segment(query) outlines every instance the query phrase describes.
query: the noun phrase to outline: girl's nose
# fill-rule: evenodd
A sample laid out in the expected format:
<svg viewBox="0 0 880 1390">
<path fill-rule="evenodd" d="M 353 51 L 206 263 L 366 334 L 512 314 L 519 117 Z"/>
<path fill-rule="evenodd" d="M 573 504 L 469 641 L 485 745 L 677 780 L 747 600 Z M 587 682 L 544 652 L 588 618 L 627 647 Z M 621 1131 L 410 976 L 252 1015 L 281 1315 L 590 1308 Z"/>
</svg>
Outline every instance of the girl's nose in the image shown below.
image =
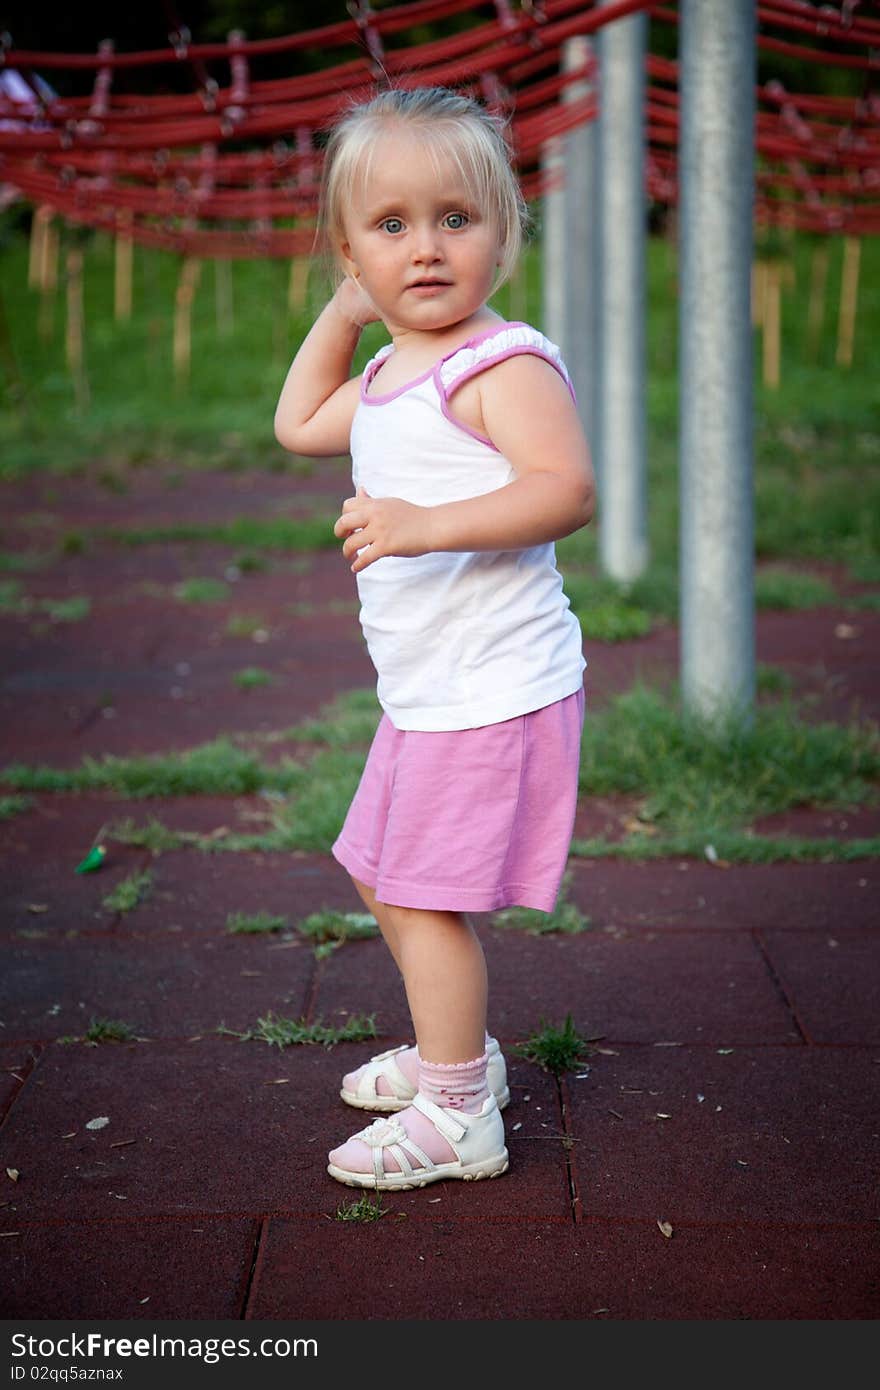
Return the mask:
<svg viewBox="0 0 880 1390">
<path fill-rule="evenodd" d="M 416 228 L 412 246 L 412 258 L 415 263 L 433 262 L 440 258 L 439 240 L 436 231 L 433 227 Z"/>
</svg>

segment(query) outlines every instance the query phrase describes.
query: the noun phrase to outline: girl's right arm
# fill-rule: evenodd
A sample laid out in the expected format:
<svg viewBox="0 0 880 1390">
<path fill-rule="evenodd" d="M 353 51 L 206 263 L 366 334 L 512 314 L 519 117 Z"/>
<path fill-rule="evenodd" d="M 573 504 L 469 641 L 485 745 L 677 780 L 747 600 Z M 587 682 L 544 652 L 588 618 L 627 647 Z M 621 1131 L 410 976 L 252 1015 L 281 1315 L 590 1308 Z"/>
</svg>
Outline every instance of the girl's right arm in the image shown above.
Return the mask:
<svg viewBox="0 0 880 1390">
<path fill-rule="evenodd" d="M 360 392 L 360 377 L 350 378 L 351 363 L 363 326 L 379 318 L 372 303 L 354 280 L 347 278 L 339 287 L 314 324 L 290 366 L 275 412 L 274 429 L 277 440 L 288 451 L 307 456 L 333 456 L 346 453 L 349 449 L 351 427 Z"/>
</svg>

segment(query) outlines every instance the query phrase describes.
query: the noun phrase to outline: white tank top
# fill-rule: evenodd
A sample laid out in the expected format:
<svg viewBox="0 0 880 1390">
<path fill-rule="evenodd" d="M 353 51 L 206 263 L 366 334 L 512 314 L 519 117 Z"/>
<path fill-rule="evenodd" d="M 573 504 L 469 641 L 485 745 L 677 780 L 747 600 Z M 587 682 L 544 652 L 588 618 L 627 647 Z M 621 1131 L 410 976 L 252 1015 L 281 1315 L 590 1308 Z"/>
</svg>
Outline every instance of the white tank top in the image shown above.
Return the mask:
<svg viewBox="0 0 880 1390">
<path fill-rule="evenodd" d="M 383 709 L 397 729 L 431 731 L 474 728 L 513 718 L 562 699 L 581 687 L 585 665 L 580 627 L 564 593 L 552 542 L 524 549 L 480 552 L 435 552 L 416 558 L 384 556 L 357 575 L 361 625 L 378 678 L 377 695 Z M 395 496 L 421 506 L 437 505 L 486 494 L 514 480 L 516 475 L 509 461 L 486 439 L 453 418 L 450 397 L 465 380 L 511 356 L 527 352 L 545 358 L 572 387 L 558 348 L 526 324 L 508 323 L 470 339 L 421 376 L 385 395 L 367 394 L 374 374 L 394 349 L 386 344 L 366 365 L 351 434 L 353 481 L 374 497 Z"/>
</svg>

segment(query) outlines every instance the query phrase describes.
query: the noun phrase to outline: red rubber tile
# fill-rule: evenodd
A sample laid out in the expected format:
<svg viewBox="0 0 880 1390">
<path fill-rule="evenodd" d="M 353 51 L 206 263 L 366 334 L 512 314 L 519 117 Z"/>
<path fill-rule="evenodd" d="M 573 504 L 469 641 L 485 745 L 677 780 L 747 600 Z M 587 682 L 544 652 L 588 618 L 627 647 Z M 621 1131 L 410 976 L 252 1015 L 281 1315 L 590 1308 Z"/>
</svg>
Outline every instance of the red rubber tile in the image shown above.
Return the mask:
<svg viewBox="0 0 880 1390">
<path fill-rule="evenodd" d="M 17 1097 L 0 1132 L 0 1170 L 11 1165 L 21 1172 L 14 1194 L 16 1219 L 27 1221 L 180 1216 L 189 1213 L 335 1213 L 340 1204 L 358 1195 L 326 1174 L 327 1152 L 368 1124 L 372 1117 L 345 1105 L 338 1096 L 341 1078 L 376 1050 L 369 1044 L 341 1044 L 330 1050 L 308 1045 L 281 1050 L 261 1043 L 205 1040 L 199 1042 L 50 1047 Z M 571 1202 L 566 1155 L 553 1082 L 522 1063 L 506 1118 L 512 1161 L 511 1171 L 496 1181 L 477 1184 L 433 1183 L 431 1210 L 458 1211 L 462 1188 L 474 1189 L 467 1210 L 493 1220 L 500 1212 L 526 1219 L 571 1220 Z M 409 1212 L 428 1189 L 394 1194 L 395 1209 Z M 89 1132 L 86 1122 L 106 1115 L 109 1125 Z"/>
<path fill-rule="evenodd" d="M 572 874 L 571 896 L 595 927 L 653 925 L 741 928 L 866 928 L 876 925 L 876 891 L 880 880 L 875 861 L 795 864 L 750 865 L 719 869 L 706 862 L 679 859 L 649 862 L 586 861 L 570 859 Z"/>
<path fill-rule="evenodd" d="M 131 1222 L 117 1219 L 40 1225 L 17 1222 L 7 1211 L 0 1214 L 4 1230 L 17 1230 L 20 1234 L 0 1239 L 0 1281 L 4 1317 L 26 1319 L 238 1319 L 244 1302 L 259 1225 L 257 1218 L 219 1219 L 211 1215 L 186 1219 Z"/>
<path fill-rule="evenodd" d="M 284 918 L 288 926 L 280 933 L 290 936 L 308 915 L 326 909 L 344 912 L 365 911 L 347 873 L 329 856 L 295 852 L 283 853 L 182 850 L 164 852 L 150 864 L 154 877 L 153 892 L 133 912 L 123 915 L 116 929 L 121 936 L 130 932 L 141 935 L 165 931 L 192 933 L 225 934 L 228 915 L 265 913 Z M 224 818 L 222 805 L 213 802 L 211 830 L 227 825 L 234 833 L 248 833 L 247 823 L 237 820 L 230 806 Z M 165 801 L 154 813 L 167 825 L 173 825 L 173 804 Z M 258 938 L 268 942 L 281 940 L 274 932 Z M 136 823 L 146 823 L 142 808 Z"/>
<path fill-rule="evenodd" d="M 397 1219 L 392 1203 L 386 1216 L 370 1224 L 273 1219 L 257 1267 L 246 1317 L 253 1319 L 424 1320 L 488 1319 L 735 1320 L 876 1318 L 880 1309 L 880 1289 L 877 1277 L 880 1233 L 870 1227 L 769 1227 L 750 1225 L 704 1226 L 678 1222 L 667 1239 L 652 1219 L 637 1222 L 587 1221 L 580 1225 L 478 1220 Z M 466 1185 L 475 1193 L 483 1184 Z"/>
<path fill-rule="evenodd" d="M 314 962 L 310 947 L 301 942 L 275 943 L 241 937 L 179 938 L 170 949 L 166 932 L 163 953 L 150 938 L 119 940 L 112 936 L 81 938 L 73 948 L 69 941 L 6 942 L 0 949 L 0 1009 L 6 1037 L 50 1041 L 69 1035 L 82 1036 L 93 1017 L 125 1022 L 142 1038 L 187 1037 L 225 1026 L 241 1032 L 255 1027 L 258 1018 L 269 1013 L 299 1018 L 305 1011 Z"/>
<path fill-rule="evenodd" d="M 798 1047 L 736 1048 L 725 1056 L 714 1049 L 628 1048 L 613 1057 L 596 1057 L 588 1080 L 567 1082 L 572 1131 L 581 1141 L 574 1150 L 578 1189 L 586 1217 L 664 1219 L 673 1222 L 787 1222 L 806 1225 L 828 1222 L 859 1223 L 880 1219 L 880 1193 L 877 1188 L 878 1141 L 876 1115 L 879 1053 L 873 1049 Z"/>
<path fill-rule="evenodd" d="M 618 934 L 586 932 L 576 936 L 548 935 L 539 938 L 511 929 L 491 929 L 481 922 L 478 928 L 487 958 L 489 981 L 489 1028 L 503 1040 L 524 1039 L 540 1027 L 542 1018 L 559 1027 L 570 1012 L 581 1035 L 628 1042 L 683 1041 L 709 1043 L 797 1042 L 801 1037 L 758 949 L 747 933 L 652 932 L 623 930 Z M 318 1009 L 341 997 L 357 1012 L 375 1012 L 383 1035 L 411 1039 L 411 1024 L 402 985 L 387 949 L 379 941 L 354 943 L 323 962 L 315 1001 Z"/>
<path fill-rule="evenodd" d="M 40 1047 L 26 1044 L 0 1045 L 0 1121 L 14 1101 L 39 1057 Z"/>
<path fill-rule="evenodd" d="M 570 1012 L 582 1037 L 602 1036 L 609 1042 L 783 1043 L 800 1041 L 800 1035 L 756 945 L 747 933 L 618 929 L 615 933 L 588 931 L 575 936 L 552 935 L 536 938 L 508 928 L 487 932 L 484 937 L 494 1024 L 503 1036 L 523 1037 L 538 1029 L 542 1017 L 559 1027 Z"/>
<path fill-rule="evenodd" d="M 865 609 L 855 613 L 843 607 L 795 612 L 767 612 L 758 614 L 756 625 L 756 660 L 787 669 L 794 675 L 798 693 L 818 694 L 818 701 L 803 710 L 802 717 L 812 722 L 829 719 L 844 722 L 851 718 L 877 720 L 880 689 L 876 654 L 880 645 L 880 615 Z"/>
<path fill-rule="evenodd" d="M 815 1043 L 843 1043 L 880 1044 L 880 955 L 877 932 L 852 932 L 845 927 L 835 935 L 828 932 L 766 932 L 763 936 L 773 967 L 787 995 L 793 1002 L 798 1019 L 809 1040 Z"/>
</svg>

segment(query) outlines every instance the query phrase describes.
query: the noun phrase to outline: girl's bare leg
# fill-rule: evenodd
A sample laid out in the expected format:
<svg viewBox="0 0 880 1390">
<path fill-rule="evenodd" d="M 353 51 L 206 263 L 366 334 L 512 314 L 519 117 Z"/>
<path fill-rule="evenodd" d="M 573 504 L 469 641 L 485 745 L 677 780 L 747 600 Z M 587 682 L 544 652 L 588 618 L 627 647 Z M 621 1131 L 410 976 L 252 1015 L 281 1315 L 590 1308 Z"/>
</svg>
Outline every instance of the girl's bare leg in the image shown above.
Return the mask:
<svg viewBox="0 0 880 1390">
<path fill-rule="evenodd" d="M 352 876 L 352 881 L 359 895 L 367 908 L 376 919 L 383 937 L 400 971 L 401 968 L 400 951 L 397 932 L 390 918 L 390 910 L 387 905 L 377 902 L 373 890 Z"/>
<path fill-rule="evenodd" d="M 414 909 L 384 905 L 390 925 L 396 936 L 400 964 L 421 1059 L 437 1063 L 462 1063 L 479 1057 L 485 1052 L 487 995 L 487 971 L 482 948 L 470 922 L 464 914 Z"/>
</svg>

